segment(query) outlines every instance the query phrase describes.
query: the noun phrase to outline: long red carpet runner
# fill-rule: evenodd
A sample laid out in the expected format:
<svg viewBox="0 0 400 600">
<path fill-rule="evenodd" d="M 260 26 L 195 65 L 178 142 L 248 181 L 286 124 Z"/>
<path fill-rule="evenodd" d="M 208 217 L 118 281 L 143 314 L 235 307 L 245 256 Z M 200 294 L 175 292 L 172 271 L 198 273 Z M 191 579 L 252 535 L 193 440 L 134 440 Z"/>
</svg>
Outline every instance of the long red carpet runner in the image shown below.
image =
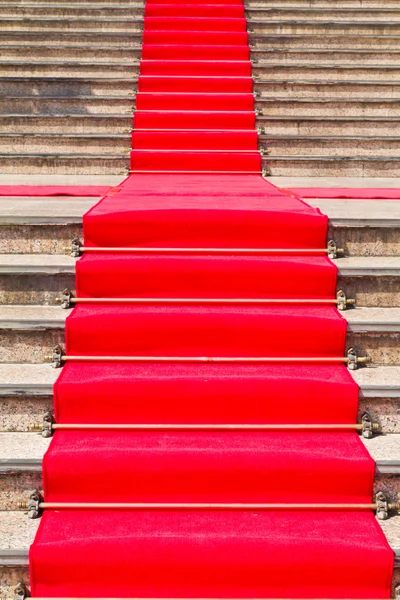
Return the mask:
<svg viewBox="0 0 400 600">
<path fill-rule="evenodd" d="M 147 1 L 143 49 L 133 136 L 132 175 L 84 216 L 84 247 L 150 247 L 148 252 L 88 252 L 77 262 L 77 298 L 144 298 L 143 303 L 79 303 L 66 322 L 66 355 L 149 357 L 143 362 L 67 362 L 55 386 L 55 418 L 58 423 L 166 425 L 164 430 L 129 431 L 125 430 L 57 431 L 44 460 L 44 491 L 47 502 L 240 503 L 371 503 L 375 466 L 357 433 L 243 430 L 173 431 L 168 425 L 356 423 L 359 390 L 344 365 L 328 361 L 345 353 L 346 323 L 333 305 L 263 304 L 256 299 L 334 299 L 337 269 L 322 252 L 313 255 L 255 252 L 265 248 L 320 249 L 326 246 L 327 217 L 295 197 L 282 193 L 261 178 L 244 5 L 238 0 L 170 4 Z M 42 597 L 233 598 L 390 598 L 393 556 L 372 511 L 348 510 L 163 509 L 46 509 L 30 554 L 32 595 Z M 242 359 L 274 357 L 327 357 L 326 363 L 289 362 L 281 365 Z M 176 358 L 226 357 L 221 364 Z M 177 251 L 204 247 L 209 251 Z"/>
</svg>

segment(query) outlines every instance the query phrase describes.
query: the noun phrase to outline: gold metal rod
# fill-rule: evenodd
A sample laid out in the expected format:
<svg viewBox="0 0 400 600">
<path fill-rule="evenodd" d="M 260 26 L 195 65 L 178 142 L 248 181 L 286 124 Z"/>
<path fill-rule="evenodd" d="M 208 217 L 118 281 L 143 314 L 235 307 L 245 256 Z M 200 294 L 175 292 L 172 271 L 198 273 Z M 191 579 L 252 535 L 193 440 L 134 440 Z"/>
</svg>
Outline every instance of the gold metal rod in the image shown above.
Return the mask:
<svg viewBox="0 0 400 600">
<path fill-rule="evenodd" d="M 87 598 L 82 597 L 78 598 L 68 597 L 59 598 L 55 597 L 48 597 L 44 598 L 33 596 L 32 598 L 30 595 L 31 600 L 121 600 L 121 598 L 95 598 L 97 599 L 86 597 Z M 171 600 L 171 598 L 124 598 L 124 600 Z M 206 598 L 208 599 L 200 598 L 189 599 L 192 600 L 220 600 L 215 598 Z M 261 600 L 281 600 L 283 599 L 271 598 L 266 599 L 258 599 Z M 187 598 L 175 598 L 175 600 L 190 600 Z M 327 600 L 324 598 L 313 598 L 312 600 Z M 242 598 L 241 600 L 254 600 L 252 599 Z M 286 600 L 297 600 L 295 599 L 290 599 L 290 598 Z M 235 600 L 233 599 L 225 599 L 228 600 Z M 312 599 L 304 599 L 306 600 L 310 600 Z M 379 600 L 377 599 L 371 599 L 374 600 Z"/>
<path fill-rule="evenodd" d="M 213 299 L 207 298 L 82 298 L 71 297 L 68 303 L 80 303 L 95 304 L 100 303 L 149 304 L 339 304 L 338 300 L 334 298 L 330 299 L 311 299 L 307 298 L 301 299 L 277 299 L 229 298 L 217 298 Z M 346 299 L 347 304 L 355 304 L 355 299 Z M 56 302 L 61 302 L 63 298 L 56 298 Z"/>
<path fill-rule="evenodd" d="M 137 152 L 155 152 L 162 153 L 187 152 L 206 153 L 212 152 L 213 153 L 230 153 L 234 154 L 241 153 L 260 153 L 260 149 L 237 149 L 233 150 L 227 149 L 211 149 L 213 150 L 205 149 L 194 149 L 175 148 L 169 149 L 167 148 L 163 149 L 153 148 L 155 149 L 149 148 L 144 149 L 138 148 L 133 148 L 129 151 L 132 153 Z"/>
<path fill-rule="evenodd" d="M 374 503 L 360 503 L 356 504 L 346 503 L 295 503 L 291 504 L 287 503 L 145 503 L 141 502 L 137 503 L 127 503 L 75 502 L 39 502 L 39 509 L 121 509 L 144 510 L 295 510 L 376 510 L 378 504 Z"/>
<path fill-rule="evenodd" d="M 262 175 L 262 171 L 215 171 L 209 170 L 205 171 L 183 170 L 178 170 L 174 171 L 166 169 L 164 170 L 129 170 L 128 173 L 140 173 L 144 174 L 148 173 L 151 174 L 165 174 L 163 173 L 173 174 L 220 174 L 218 175 L 225 174 L 233 175 L 244 174 L 248 175 L 253 174 Z M 166 131 L 164 130 L 158 130 L 161 131 Z"/>
<path fill-rule="evenodd" d="M 135 430 L 139 431 L 143 430 L 168 431 L 265 431 L 306 430 L 354 430 L 358 431 L 363 429 L 363 424 L 146 424 L 64 424 L 56 423 L 51 425 L 53 430 Z M 379 424 L 372 424 L 375 430 L 379 429 Z"/>
<path fill-rule="evenodd" d="M 307 248 L 303 249 L 297 248 L 194 248 L 150 247 L 92 247 L 82 246 L 79 251 L 86 252 L 91 252 L 136 253 L 145 254 L 154 253 L 177 254 L 183 253 L 188 254 L 253 254 L 258 255 L 279 253 L 282 254 L 307 254 L 326 253 L 331 250 L 327 248 L 317 248 L 313 249 Z M 337 253 L 342 253 L 344 249 L 337 249 Z M 70 250 L 70 247 L 66 247 L 66 250 Z"/>
<path fill-rule="evenodd" d="M 99 356 L 61 355 L 60 361 L 81 362 L 93 361 L 106 362 L 169 362 L 188 363 L 192 362 L 213 363 L 304 363 L 347 363 L 350 359 L 347 357 L 339 357 L 335 356 L 331 357 L 208 357 L 164 356 Z M 366 363 L 370 362 L 369 357 L 358 357 L 356 363 Z M 46 360 L 53 360 L 54 356 L 46 356 Z"/>
</svg>

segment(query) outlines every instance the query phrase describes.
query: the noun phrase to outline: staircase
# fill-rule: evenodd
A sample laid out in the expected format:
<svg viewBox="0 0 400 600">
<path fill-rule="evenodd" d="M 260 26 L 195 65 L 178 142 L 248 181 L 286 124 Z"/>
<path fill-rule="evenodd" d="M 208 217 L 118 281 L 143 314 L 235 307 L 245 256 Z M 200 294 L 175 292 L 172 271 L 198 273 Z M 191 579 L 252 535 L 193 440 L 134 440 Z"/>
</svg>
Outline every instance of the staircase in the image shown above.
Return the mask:
<svg viewBox="0 0 400 600">
<path fill-rule="evenodd" d="M 398 177 L 400 150 L 400 7 L 394 0 L 252 0 L 246 4 L 257 97 L 258 125 L 261 129 L 260 147 L 264 148 L 264 169 L 269 175 L 294 177 Z M 130 0 L 95 0 L 83 5 L 75 0 L 49 0 L 9 2 L 0 0 L 0 172 L 14 174 L 125 174 L 129 168 L 132 116 L 140 55 L 143 3 Z"/>
</svg>

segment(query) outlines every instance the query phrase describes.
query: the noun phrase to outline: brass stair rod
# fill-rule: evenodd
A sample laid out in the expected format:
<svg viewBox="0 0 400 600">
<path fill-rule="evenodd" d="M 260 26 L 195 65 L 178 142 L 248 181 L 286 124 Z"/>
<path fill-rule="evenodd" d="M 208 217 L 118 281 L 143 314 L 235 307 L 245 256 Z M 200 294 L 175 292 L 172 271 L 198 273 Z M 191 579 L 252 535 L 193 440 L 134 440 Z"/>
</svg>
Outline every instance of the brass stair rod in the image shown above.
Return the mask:
<svg viewBox="0 0 400 600">
<path fill-rule="evenodd" d="M 101 356 L 61 355 L 60 361 L 79 362 L 93 361 L 118 362 L 122 361 L 131 362 L 169 362 L 188 363 L 192 362 L 211 363 L 308 363 L 344 363 L 353 362 L 347 357 L 339 357 L 335 356 L 331 357 L 201 357 L 197 356 L 193 357 L 179 356 Z M 366 363 L 370 362 L 369 357 L 358 357 L 356 363 Z M 45 359 L 53 362 L 54 356 L 46 356 Z"/>
<path fill-rule="evenodd" d="M 121 509 L 144 510 L 252 510 L 347 510 L 376 510 L 379 504 L 375 503 L 168 503 L 120 502 L 122 503 L 102 502 L 39 502 L 39 509 Z M 393 508 L 398 508 L 397 505 L 389 505 Z"/>
<path fill-rule="evenodd" d="M 83 252 L 104 253 L 102 252 L 148 254 L 152 253 L 179 254 L 245 254 L 250 254 L 259 255 L 280 253 L 283 254 L 317 254 L 330 252 L 330 248 L 316 248 L 311 249 L 307 248 L 303 249 L 299 248 L 202 248 L 144 247 L 100 247 L 80 246 L 80 251 Z M 339 248 L 336 252 L 342 254 L 344 250 Z M 71 247 L 65 247 L 65 251 L 70 251 Z"/>
<path fill-rule="evenodd" d="M 184 431 L 270 431 L 303 430 L 341 430 L 362 431 L 364 427 L 363 423 L 351 424 L 251 424 L 146 424 L 68 424 L 52 423 L 51 428 L 55 430 L 136 430 Z M 380 427 L 378 423 L 373 423 L 371 428 L 375 431 L 379 431 Z"/>
<path fill-rule="evenodd" d="M 87 304 L 106 303 L 139 304 L 149 303 L 152 304 L 333 304 L 335 305 L 341 302 L 335 298 L 327 299 L 298 298 L 300 299 L 285 299 L 281 298 L 277 299 L 267 298 L 269 299 L 239 298 L 82 298 L 71 297 L 69 300 L 70 303 L 89 303 Z M 355 304 L 355 299 L 346 299 L 347 304 Z M 62 298 L 58 297 L 55 302 L 62 302 Z"/>
</svg>

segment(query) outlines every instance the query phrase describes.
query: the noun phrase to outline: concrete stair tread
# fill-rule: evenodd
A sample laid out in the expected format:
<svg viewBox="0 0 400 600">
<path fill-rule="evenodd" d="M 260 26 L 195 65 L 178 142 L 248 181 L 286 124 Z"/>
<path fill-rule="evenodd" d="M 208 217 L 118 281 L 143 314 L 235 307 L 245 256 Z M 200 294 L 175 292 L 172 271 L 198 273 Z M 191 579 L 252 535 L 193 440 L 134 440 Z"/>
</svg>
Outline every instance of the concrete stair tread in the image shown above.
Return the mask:
<svg viewBox="0 0 400 600">
<path fill-rule="evenodd" d="M 335 102 L 336 103 L 347 103 L 359 104 L 367 103 L 369 104 L 380 103 L 392 104 L 400 102 L 400 97 L 382 98 L 368 97 L 364 98 L 360 97 L 328 97 L 298 97 L 276 96 L 270 97 L 260 96 L 256 98 L 257 104 L 265 104 L 278 102 L 285 103 L 307 104 L 314 103 L 318 103 L 323 104 Z M 324 120 L 324 116 L 320 116 L 320 120 Z"/>
<path fill-rule="evenodd" d="M 42 437 L 41 433 L 27 432 L 0 432 L 0 472 L 4 472 L 29 469 L 40 470 L 43 457 L 50 443 L 51 439 Z M 369 440 L 360 437 L 369 452 L 376 463 L 378 473 L 382 465 L 385 473 L 400 474 L 400 434 L 389 434 L 376 436 Z"/>
<path fill-rule="evenodd" d="M 12 273 L 31 272 L 50 273 L 63 272 L 74 273 L 76 259 L 67 255 L 25 254 L 16 255 L 12 254 L 2 254 L 0 257 L 0 273 Z M 384 256 L 363 256 L 359 257 L 351 257 L 341 258 L 337 263 L 340 274 L 371 273 L 371 275 L 389 275 L 390 273 L 396 276 L 400 276 L 400 262 L 398 257 Z"/>
<path fill-rule="evenodd" d="M 51 368 L 49 364 L 13 363 L 0 363 L 0 396 L 47 396 L 52 394 L 52 387 L 61 371 Z M 359 369 L 350 373 L 361 388 L 361 396 L 374 398 L 381 397 L 400 397 L 400 366 L 378 366 Z"/>
<path fill-rule="evenodd" d="M 11 197 L 3 196 L 0 200 L 0 224 L 65 223 L 81 223 L 84 213 L 98 201 L 96 197 Z M 314 207 L 318 207 L 327 214 L 333 226 L 370 227 L 396 227 L 400 225 L 400 200 L 350 200 L 342 199 L 338 200 L 318 198 L 319 199 L 307 199 L 307 203 Z M 78 136 L 86 137 L 85 133 L 76 135 Z"/>
<path fill-rule="evenodd" d="M 61 138 L 82 139 L 130 139 L 132 134 L 114 133 L 75 133 L 49 133 L 45 132 L 35 133 L 4 133 L 0 132 L 0 137 L 8 137 L 12 138 L 16 137 L 31 138 L 53 138 L 57 139 Z M 392 139 L 390 138 L 382 138 L 385 139 Z M 2 197 L 0 195 L 0 202 Z"/>
<path fill-rule="evenodd" d="M 289 122 L 296 121 L 301 121 L 330 122 L 346 122 L 350 121 L 359 122 L 392 122 L 399 123 L 400 117 L 388 117 L 354 116 L 346 116 L 342 117 L 332 116 L 309 116 L 305 115 L 297 116 L 278 116 L 261 115 L 256 118 L 259 122 L 267 121 L 285 121 Z M 31 116 L 29 115 L 14 115 L 17 116 Z M 89 115 L 93 117 L 97 115 Z M 10 115 L 3 115 L 8 117 Z"/>
<path fill-rule="evenodd" d="M 40 519 L 28 519 L 25 513 L 21 511 L 4 511 L 0 513 L 0 531 L 1 535 L 0 548 L 0 566 L 19 566 L 28 564 L 28 548 L 32 543 L 35 535 L 40 523 Z M 395 516 L 385 521 L 378 521 L 384 532 L 392 548 L 396 554 L 396 565 L 400 559 L 400 516 Z"/>
<path fill-rule="evenodd" d="M 290 162 L 299 161 L 328 161 L 332 162 L 337 161 L 352 161 L 375 162 L 387 162 L 391 161 L 398 163 L 400 158 L 392 156 L 349 156 L 343 155 L 339 156 L 307 155 L 303 154 L 298 156 L 284 155 L 264 156 L 264 162 L 275 161 L 292 161 Z"/>
<path fill-rule="evenodd" d="M 5 329 L 28 330 L 38 330 L 59 328 L 64 328 L 65 320 L 70 311 L 57 306 L 13 305 L 0 305 L 0 330 Z M 356 307 L 356 308 L 342 312 L 342 316 L 349 322 L 349 330 L 354 332 L 365 331 L 386 331 L 395 332 L 400 331 L 400 307 L 386 308 Z"/>
</svg>

